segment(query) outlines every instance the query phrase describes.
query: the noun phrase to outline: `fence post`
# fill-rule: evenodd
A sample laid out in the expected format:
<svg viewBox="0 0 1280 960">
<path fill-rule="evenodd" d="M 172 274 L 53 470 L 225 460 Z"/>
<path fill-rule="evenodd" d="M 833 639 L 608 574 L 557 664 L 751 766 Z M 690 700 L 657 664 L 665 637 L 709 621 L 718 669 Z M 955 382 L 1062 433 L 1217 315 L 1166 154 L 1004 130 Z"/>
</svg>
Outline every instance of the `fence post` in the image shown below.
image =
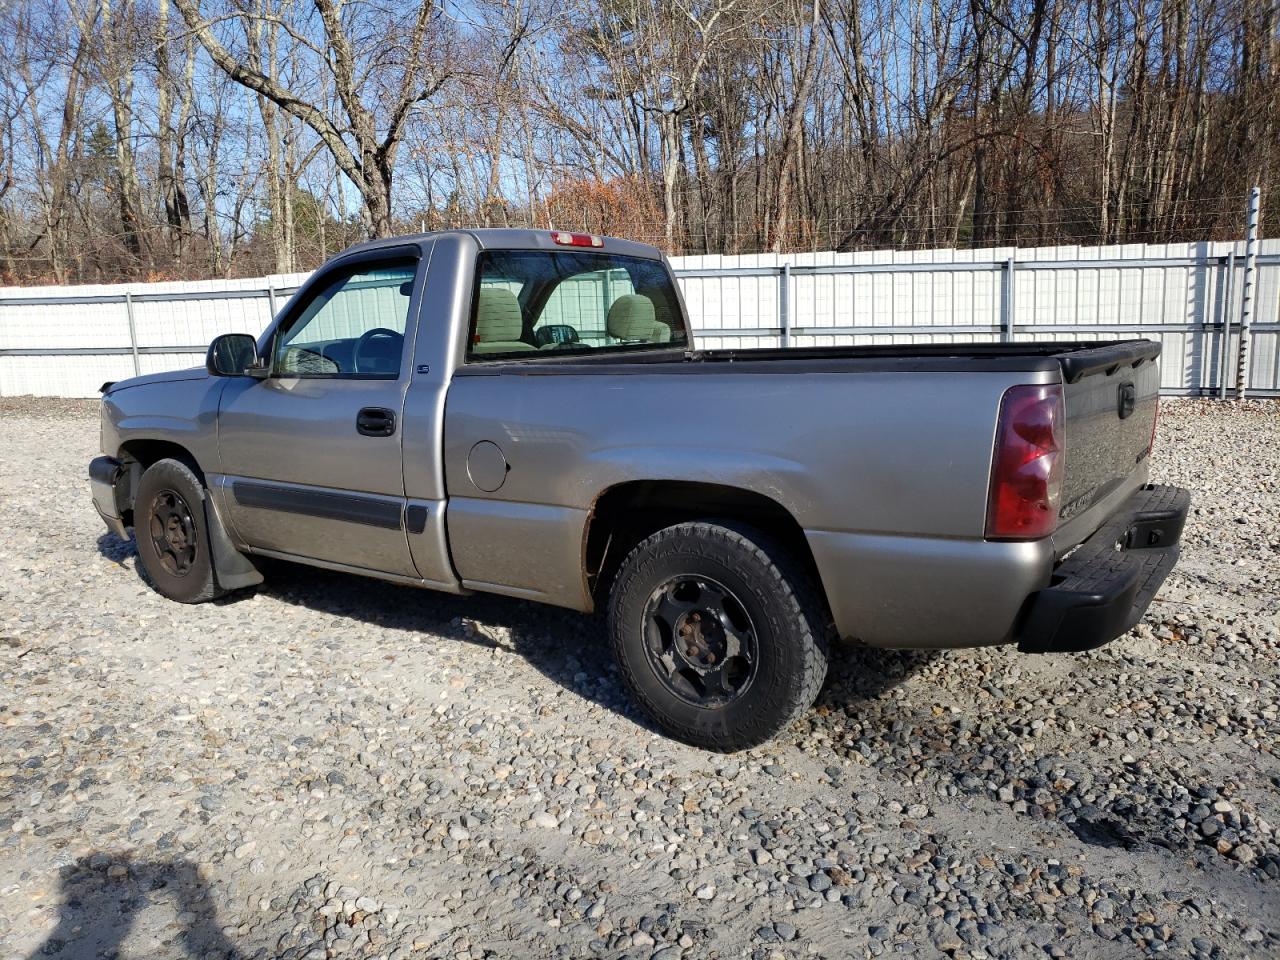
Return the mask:
<svg viewBox="0 0 1280 960">
<path fill-rule="evenodd" d="M 1255 308 L 1256 266 L 1260 212 L 1260 186 L 1254 186 L 1250 192 L 1248 208 L 1248 224 L 1246 240 L 1238 355 L 1236 392 L 1237 398 L 1245 398 L 1249 384 L 1249 369 L 1251 346 L 1251 324 Z"/>
<path fill-rule="evenodd" d="M 134 373 L 135 377 L 141 374 L 140 365 L 139 350 L 131 291 L 126 290 L 124 297 L 129 333 Z"/>
<path fill-rule="evenodd" d="M 1003 313 L 1001 327 L 1001 343 L 1012 343 L 1014 339 L 1014 316 L 1016 301 L 1016 287 L 1015 283 L 1016 269 L 1015 254 L 1011 254 L 1007 259 L 1004 268 Z"/>
<path fill-rule="evenodd" d="M 271 277 L 267 277 L 267 293 L 269 305 L 270 316 L 270 320 L 274 320 L 277 312 L 277 306 L 276 295 L 273 281 Z"/>
<path fill-rule="evenodd" d="M 1218 379 L 1218 398 L 1224 401 L 1227 397 L 1230 363 L 1230 348 L 1233 286 L 1234 282 L 1235 262 L 1234 241 L 1231 249 L 1225 257 L 1225 272 L 1221 286 L 1222 308 L 1222 324 Z"/>
<path fill-rule="evenodd" d="M 790 289 L 791 268 L 789 264 L 783 264 L 779 276 L 779 323 L 781 334 L 781 346 L 786 347 L 791 347 Z"/>
</svg>

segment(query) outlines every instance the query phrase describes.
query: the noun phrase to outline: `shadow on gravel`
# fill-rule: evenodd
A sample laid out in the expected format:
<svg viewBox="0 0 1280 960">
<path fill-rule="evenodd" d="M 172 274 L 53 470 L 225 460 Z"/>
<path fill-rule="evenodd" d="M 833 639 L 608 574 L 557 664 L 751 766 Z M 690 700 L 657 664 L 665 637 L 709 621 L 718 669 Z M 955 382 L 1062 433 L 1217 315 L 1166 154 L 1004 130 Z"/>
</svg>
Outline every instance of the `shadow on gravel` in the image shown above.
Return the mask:
<svg viewBox="0 0 1280 960">
<path fill-rule="evenodd" d="M 136 555 L 136 548 L 133 540 L 123 540 L 112 533 L 108 532 L 98 536 L 97 545 L 99 553 L 105 558 L 118 565 L 124 565 L 124 561 L 131 557 Z"/>
<path fill-rule="evenodd" d="M 834 643 L 831 648 L 828 678 L 815 706 L 841 710 L 856 702 L 876 699 L 889 690 L 906 681 L 942 655 L 943 651 L 937 650 L 914 651 L 858 647 L 843 643 Z"/>
<path fill-rule="evenodd" d="M 1100 814 L 1091 819 L 1075 819 L 1067 822 L 1067 827 L 1078 839 L 1087 844 L 1112 849 L 1116 848 L 1131 850 L 1140 846 L 1142 841 L 1131 834 L 1127 826 L 1116 818 Z"/>
<path fill-rule="evenodd" d="M 154 904 L 177 915 L 180 933 L 151 947 L 164 946 L 164 955 L 176 955 L 180 951 L 193 958 L 209 958 L 213 960 L 241 960 L 242 954 L 224 937 L 207 887 L 195 866 L 185 861 L 141 862 L 98 854 L 82 859 L 60 871 L 61 906 L 57 926 L 28 960 L 50 957 L 77 960 L 118 956 L 140 914 Z M 145 947 L 137 955 L 145 955 Z"/>
<path fill-rule="evenodd" d="M 627 718 L 651 732 L 663 735 L 636 707 L 617 674 L 607 640 L 604 617 L 490 594 L 462 597 L 289 562 L 258 558 L 266 581 L 252 590 L 286 603 L 388 629 L 431 634 L 488 648 L 506 646 L 555 683 Z M 861 648 L 840 642 L 832 643 L 828 678 L 815 706 L 834 710 L 875 698 L 904 681 L 940 655 L 940 651 L 901 651 Z M 120 565 L 136 554 L 134 542 L 106 533 L 97 540 L 102 556 Z M 248 593 L 240 590 L 213 603 L 234 604 Z M 486 630 L 497 627 L 508 636 L 501 644 Z M 134 565 L 138 576 L 146 582 L 140 565 Z"/>
</svg>

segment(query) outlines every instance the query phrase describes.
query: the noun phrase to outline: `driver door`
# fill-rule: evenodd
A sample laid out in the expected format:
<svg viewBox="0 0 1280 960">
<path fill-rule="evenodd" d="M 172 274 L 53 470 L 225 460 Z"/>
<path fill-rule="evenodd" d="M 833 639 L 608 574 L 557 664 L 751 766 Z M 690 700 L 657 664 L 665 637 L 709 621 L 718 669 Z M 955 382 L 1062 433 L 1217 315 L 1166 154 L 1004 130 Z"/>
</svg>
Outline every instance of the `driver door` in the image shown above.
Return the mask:
<svg viewBox="0 0 1280 960">
<path fill-rule="evenodd" d="M 237 378 L 228 381 L 220 400 L 218 431 L 223 499 L 240 539 L 255 551 L 416 578 L 403 524 L 405 497 L 403 477 L 401 424 L 404 395 L 411 376 L 411 357 L 421 285 L 417 255 L 388 257 L 384 250 L 379 258 L 348 259 L 315 278 L 289 306 L 269 341 L 271 371 L 267 379 Z"/>
</svg>

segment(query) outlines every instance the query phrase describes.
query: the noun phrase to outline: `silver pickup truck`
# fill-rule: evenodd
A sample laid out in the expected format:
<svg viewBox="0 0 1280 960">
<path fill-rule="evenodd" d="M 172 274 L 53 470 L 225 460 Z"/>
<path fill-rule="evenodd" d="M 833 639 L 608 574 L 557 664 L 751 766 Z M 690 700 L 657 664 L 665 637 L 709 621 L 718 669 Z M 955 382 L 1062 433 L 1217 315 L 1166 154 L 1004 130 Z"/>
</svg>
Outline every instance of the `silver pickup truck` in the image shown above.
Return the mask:
<svg viewBox="0 0 1280 960">
<path fill-rule="evenodd" d="M 763 742 L 811 706 L 825 675 L 829 638 L 892 648 L 945 648 L 1014 643 L 1025 652 L 1084 651 L 1134 626 L 1174 563 L 1190 499 L 1185 490 L 1146 483 L 1157 410 L 1159 345 L 1149 342 L 973 344 L 725 351 L 695 350 L 679 290 L 658 250 L 623 240 L 531 229 L 444 232 L 362 244 L 332 259 L 309 279 L 259 338 L 224 334 L 210 345 L 205 368 L 144 376 L 104 386 L 101 455 L 89 467 L 94 503 L 110 529 L 123 538 L 133 528 L 143 569 L 161 595 L 195 603 L 262 581 L 254 558 L 281 558 L 458 594 L 482 591 L 608 614 L 608 634 L 622 674 L 638 701 L 666 732 L 694 744 L 727 751 Z"/>
</svg>

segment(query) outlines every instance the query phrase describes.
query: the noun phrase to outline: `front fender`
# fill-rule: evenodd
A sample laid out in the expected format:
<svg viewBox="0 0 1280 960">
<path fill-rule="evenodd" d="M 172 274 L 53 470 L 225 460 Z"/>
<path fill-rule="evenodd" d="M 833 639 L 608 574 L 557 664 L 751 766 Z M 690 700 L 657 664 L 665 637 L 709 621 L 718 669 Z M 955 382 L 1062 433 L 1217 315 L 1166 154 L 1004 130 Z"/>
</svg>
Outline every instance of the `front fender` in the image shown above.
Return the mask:
<svg viewBox="0 0 1280 960">
<path fill-rule="evenodd" d="M 202 378 L 144 383 L 108 393 L 103 399 L 102 453 L 119 457 L 131 442 L 144 441 L 173 443 L 187 450 L 204 472 L 220 472 L 220 459 L 218 455 L 217 420 L 218 399 L 226 381 L 220 378 Z"/>
</svg>

